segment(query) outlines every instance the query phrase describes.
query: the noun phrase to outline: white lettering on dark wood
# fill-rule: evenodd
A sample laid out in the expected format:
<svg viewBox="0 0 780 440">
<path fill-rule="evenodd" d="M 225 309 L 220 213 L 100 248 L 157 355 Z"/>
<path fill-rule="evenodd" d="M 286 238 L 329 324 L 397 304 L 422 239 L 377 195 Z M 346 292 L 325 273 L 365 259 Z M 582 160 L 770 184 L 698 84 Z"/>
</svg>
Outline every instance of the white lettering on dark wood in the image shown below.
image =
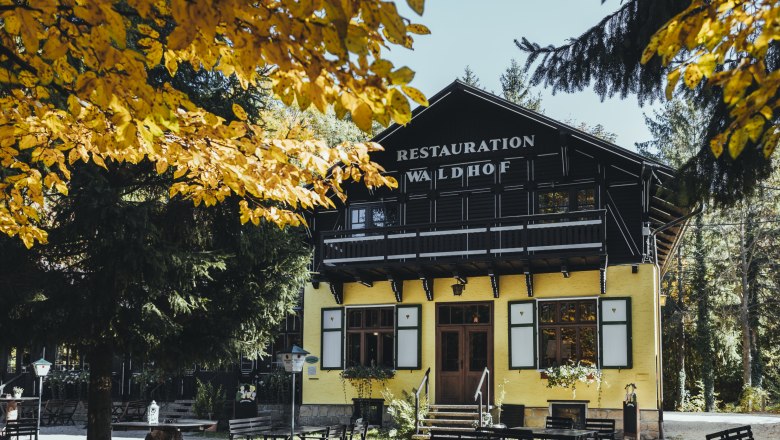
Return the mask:
<svg viewBox="0 0 780 440">
<path fill-rule="evenodd" d="M 498 138 L 473 142 L 472 141 L 455 143 L 405 149 L 397 150 L 397 161 L 404 161 L 462 155 L 469 154 L 483 153 L 493 151 L 533 147 L 535 146 L 535 135 L 525 136 L 525 135 L 506 138 Z"/>
<path fill-rule="evenodd" d="M 493 175 L 497 169 L 500 174 L 506 173 L 509 169 L 510 161 L 503 161 L 498 163 L 498 168 L 493 162 L 465 164 L 456 166 L 438 168 L 434 171 L 432 176 L 431 171 L 422 169 L 406 171 L 406 178 L 409 183 L 431 182 L 432 178 L 439 180 L 458 179 L 463 177 L 464 173 L 468 177 L 475 177 Z"/>
</svg>

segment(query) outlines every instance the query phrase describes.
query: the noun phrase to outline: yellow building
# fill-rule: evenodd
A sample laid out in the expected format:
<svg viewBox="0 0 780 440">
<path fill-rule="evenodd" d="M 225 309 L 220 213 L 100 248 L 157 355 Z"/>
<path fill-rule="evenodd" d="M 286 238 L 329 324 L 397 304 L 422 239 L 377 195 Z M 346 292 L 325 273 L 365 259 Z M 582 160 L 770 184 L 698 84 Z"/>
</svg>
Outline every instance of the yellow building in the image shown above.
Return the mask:
<svg viewBox="0 0 780 440">
<path fill-rule="evenodd" d="M 457 81 L 432 98 L 429 107 L 416 110 L 410 125 L 391 127 L 376 138 L 387 150 L 373 157 L 399 181 L 399 189 L 369 192 L 357 185 L 348 189 L 349 205 L 327 212 L 318 212 L 313 219 L 316 252 L 313 281 L 305 290 L 303 344 L 320 362 L 304 370 L 302 419 L 318 422 L 351 415 L 354 397 L 381 399 L 381 388 L 388 388 L 397 398 L 424 385 L 420 398 L 430 402 L 432 414 L 444 410 L 446 405 L 502 404 L 504 422 L 541 427 L 547 415 L 568 416 L 581 425 L 586 418 L 616 418 L 618 427 L 632 433 L 634 426 L 623 426 L 623 406 L 627 384 L 636 384 L 642 437 L 657 437 L 661 399 L 659 299 L 659 278 L 679 237 L 686 212 L 673 204 L 663 185 L 674 176 L 669 168 Z M 372 365 L 394 370 L 394 376 L 362 397 L 340 378 L 346 367 Z M 593 384 L 576 382 L 576 388 L 548 387 L 545 369 L 578 364 L 596 367 Z M 450 407 L 451 411 L 466 411 L 465 407 Z"/>
</svg>

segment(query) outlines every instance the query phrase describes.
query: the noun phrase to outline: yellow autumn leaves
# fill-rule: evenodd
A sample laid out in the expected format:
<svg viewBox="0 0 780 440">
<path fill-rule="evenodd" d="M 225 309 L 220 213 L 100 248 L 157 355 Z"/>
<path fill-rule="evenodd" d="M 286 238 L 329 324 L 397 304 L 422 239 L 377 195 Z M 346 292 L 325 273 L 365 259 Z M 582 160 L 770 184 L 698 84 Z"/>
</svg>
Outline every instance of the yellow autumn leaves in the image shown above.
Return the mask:
<svg viewBox="0 0 780 440">
<path fill-rule="evenodd" d="M 681 78 L 686 86 L 692 89 L 703 83 L 722 88 L 723 98 L 733 120 L 725 129 L 710 141 L 711 150 L 718 158 L 726 148 L 733 159 L 740 155 L 749 141 L 761 146 L 766 158 L 771 155 L 780 140 L 780 132 L 775 120 L 775 113 L 780 105 L 780 101 L 776 97 L 780 81 L 780 71 L 767 71 L 767 50 L 770 42 L 780 39 L 780 3 L 767 0 L 738 1 L 734 0 L 696 0 L 685 10 L 671 20 L 653 36 L 642 57 L 643 64 L 656 55 L 660 56 L 663 64 L 673 66 L 667 78 L 666 94 L 669 99 Z"/>
<path fill-rule="evenodd" d="M 375 0 L 270 0 L 261 2 L 196 0 L 31 0 L 23 5 L 7 0 L 0 0 L 0 85 L 10 93 L 0 99 L 0 164 L 4 168 L 0 185 L 0 232 L 21 238 L 27 247 L 47 239 L 41 221 L 48 191 L 67 195 L 71 168 L 79 160 L 105 167 L 108 161 L 130 162 L 152 161 L 160 174 L 172 169 L 176 180 L 170 192 L 209 206 L 235 194 L 240 197 L 241 222 L 271 221 L 281 226 L 302 223 L 300 209 L 332 205 L 331 196 L 345 197 L 340 185 L 345 179 L 362 180 L 369 186 L 396 185 L 368 155 L 379 147 L 373 144 L 329 146 L 321 142 L 270 139 L 238 103 L 231 106 L 236 119 L 230 123 L 202 109 L 168 84 L 153 88 L 148 80 L 148 72 L 161 64 L 173 76 L 182 62 L 236 77 L 244 88 L 270 76 L 273 91 L 285 104 L 325 111 L 332 107 L 340 118 L 349 113 L 358 126 L 367 132 L 375 120 L 384 125 L 409 122 L 411 114 L 410 100 L 427 106 L 425 95 L 409 85 L 415 73 L 406 66 L 395 66 L 382 55 L 392 44 L 411 48 L 413 36 L 430 33 L 426 27 L 399 15 L 394 2 Z M 423 14 L 423 0 L 406 1 L 417 14 Z"/>
</svg>

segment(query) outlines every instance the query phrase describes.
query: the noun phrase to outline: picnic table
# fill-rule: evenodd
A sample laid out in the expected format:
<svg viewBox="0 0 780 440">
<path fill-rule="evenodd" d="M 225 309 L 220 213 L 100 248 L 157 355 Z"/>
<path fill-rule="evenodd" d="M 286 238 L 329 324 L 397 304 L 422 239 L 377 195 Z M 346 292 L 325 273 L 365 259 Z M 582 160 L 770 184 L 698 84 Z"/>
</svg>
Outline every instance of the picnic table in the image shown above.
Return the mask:
<svg viewBox="0 0 780 440">
<path fill-rule="evenodd" d="M 146 435 L 146 439 L 163 440 L 161 439 L 182 440 L 182 431 L 201 431 L 218 423 L 214 420 L 186 419 L 182 419 L 174 421 L 152 424 L 147 422 L 137 421 L 113 422 L 112 429 L 127 430 L 149 430 L 150 434 Z"/>
<path fill-rule="evenodd" d="M 583 440 L 596 437 L 597 431 L 584 429 L 571 429 L 549 428 L 530 428 L 533 433 L 535 438 L 555 440 Z M 530 429 L 528 428 L 521 428 L 524 429 Z"/>
</svg>

